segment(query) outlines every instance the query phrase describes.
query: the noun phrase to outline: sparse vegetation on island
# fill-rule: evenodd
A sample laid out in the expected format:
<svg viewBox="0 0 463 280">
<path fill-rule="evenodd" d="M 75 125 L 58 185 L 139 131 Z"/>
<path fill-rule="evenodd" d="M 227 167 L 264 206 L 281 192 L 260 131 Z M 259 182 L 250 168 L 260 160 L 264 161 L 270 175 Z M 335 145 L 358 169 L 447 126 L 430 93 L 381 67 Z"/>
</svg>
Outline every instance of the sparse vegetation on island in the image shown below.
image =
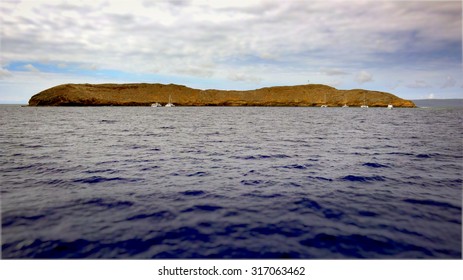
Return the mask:
<svg viewBox="0 0 463 280">
<path fill-rule="evenodd" d="M 235 90 L 217 90 L 213 89 L 203 90 L 190 88 L 182 85 L 170 84 L 156 84 L 139 83 L 135 84 L 65 84 L 56 86 L 43 91 L 33 96 L 29 101 L 29 106 L 149 106 L 154 103 L 158 103 L 164 105 L 169 102 L 169 95 L 173 104 L 177 106 L 316 106 L 326 105 L 330 107 L 354 106 L 360 106 L 366 102 L 369 107 L 387 107 L 390 103 L 395 107 L 416 107 L 412 101 L 405 100 L 390 93 L 360 89 L 344 90 L 339 90 L 329 86 L 318 84 L 313 84 L 290 86 L 282 86 L 268 87 L 252 90 L 239 91 Z"/>
</svg>

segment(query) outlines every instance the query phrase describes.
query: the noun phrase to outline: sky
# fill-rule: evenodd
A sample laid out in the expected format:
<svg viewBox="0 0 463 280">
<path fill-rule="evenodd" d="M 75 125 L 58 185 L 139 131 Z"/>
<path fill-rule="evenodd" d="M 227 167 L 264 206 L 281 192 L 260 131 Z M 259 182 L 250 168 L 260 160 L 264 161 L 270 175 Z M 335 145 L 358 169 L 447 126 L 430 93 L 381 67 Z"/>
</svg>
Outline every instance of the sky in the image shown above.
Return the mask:
<svg viewBox="0 0 463 280">
<path fill-rule="evenodd" d="M 462 35 L 462 1 L 354 1 L 263 0 L 259 1 L 182 0 L 160 1 L 144 0 L 110 1 L 88 0 L 79 1 L 43 0 L 37 1 L 1 0 L 0 5 L 0 103 L 26 103 L 32 95 L 53 86 L 68 83 L 173 83 L 201 89 L 254 89 L 269 86 L 311 84 L 325 84 L 341 89 L 360 88 L 390 92 L 406 99 L 447 98 L 463 98 Z"/>
</svg>

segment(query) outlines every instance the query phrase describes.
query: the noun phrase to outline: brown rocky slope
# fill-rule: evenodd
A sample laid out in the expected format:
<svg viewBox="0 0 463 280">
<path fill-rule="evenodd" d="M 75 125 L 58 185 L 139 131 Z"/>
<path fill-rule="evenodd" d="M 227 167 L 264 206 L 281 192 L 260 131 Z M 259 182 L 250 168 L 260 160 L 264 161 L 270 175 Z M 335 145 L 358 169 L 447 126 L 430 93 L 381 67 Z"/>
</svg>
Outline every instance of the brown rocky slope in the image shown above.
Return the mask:
<svg viewBox="0 0 463 280">
<path fill-rule="evenodd" d="M 337 107 L 345 105 L 352 106 L 361 106 L 364 102 L 364 96 L 369 107 L 384 107 L 391 103 L 394 107 L 415 107 L 415 103 L 400 98 L 390 93 L 360 89 L 346 90 L 339 90 L 325 85 L 313 84 L 290 86 L 277 86 L 245 91 L 225 90 L 201 90 L 173 84 L 150 84 L 143 83 L 139 84 L 66 84 L 53 87 L 34 95 L 29 101 L 29 106 L 148 106 L 156 102 L 165 105 L 170 99 L 177 106 L 320 106 L 326 103 L 330 107 Z"/>
</svg>

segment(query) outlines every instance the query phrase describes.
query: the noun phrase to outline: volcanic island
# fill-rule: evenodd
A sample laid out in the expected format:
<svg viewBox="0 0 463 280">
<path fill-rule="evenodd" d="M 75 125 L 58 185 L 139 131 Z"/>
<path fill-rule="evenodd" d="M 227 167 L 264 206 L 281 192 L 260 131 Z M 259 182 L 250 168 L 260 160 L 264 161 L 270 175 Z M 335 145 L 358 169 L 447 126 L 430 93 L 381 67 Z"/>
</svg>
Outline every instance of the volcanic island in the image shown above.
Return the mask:
<svg viewBox="0 0 463 280">
<path fill-rule="evenodd" d="M 29 106 L 150 106 L 156 103 L 163 105 L 171 102 L 176 106 L 285 106 L 318 107 L 322 106 L 331 107 L 340 107 L 344 106 L 357 107 L 364 105 L 371 107 L 386 107 L 391 104 L 395 107 L 415 108 L 415 104 L 411 101 L 403 99 L 391 93 L 361 89 L 341 90 L 322 84 L 308 84 L 304 85 L 267 87 L 253 90 L 220 90 L 212 89 L 202 90 L 174 84 L 160 84 L 135 83 L 131 84 L 63 84 L 45 90 L 31 97 L 29 101 Z"/>
</svg>

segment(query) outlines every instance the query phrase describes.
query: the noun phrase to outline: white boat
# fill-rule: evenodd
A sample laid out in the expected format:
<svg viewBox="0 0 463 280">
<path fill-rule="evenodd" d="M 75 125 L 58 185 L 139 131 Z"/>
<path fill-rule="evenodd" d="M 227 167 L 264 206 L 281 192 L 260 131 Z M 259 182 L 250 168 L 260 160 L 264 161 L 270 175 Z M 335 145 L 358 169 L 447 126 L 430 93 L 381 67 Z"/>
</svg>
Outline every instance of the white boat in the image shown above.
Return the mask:
<svg viewBox="0 0 463 280">
<path fill-rule="evenodd" d="M 363 105 L 359 106 L 362 108 L 369 108 L 367 104 L 366 106 L 366 94 L 364 91 L 364 100 Z"/>
<path fill-rule="evenodd" d="M 388 109 L 392 110 L 393 108 L 392 101 L 393 101 L 391 96 L 389 104 L 387 107 L 387 109 Z"/>
<path fill-rule="evenodd" d="M 151 104 L 151 107 L 161 107 L 163 106 L 159 103 L 158 102 Z"/>
<path fill-rule="evenodd" d="M 349 107 L 347 104 L 346 96 L 344 92 L 344 99 L 345 103 L 342 107 L 342 108 L 346 108 Z"/>
<path fill-rule="evenodd" d="M 171 95 L 169 95 L 169 103 L 166 104 L 165 107 L 173 107 L 176 106 L 172 103 L 171 102 Z"/>
</svg>

